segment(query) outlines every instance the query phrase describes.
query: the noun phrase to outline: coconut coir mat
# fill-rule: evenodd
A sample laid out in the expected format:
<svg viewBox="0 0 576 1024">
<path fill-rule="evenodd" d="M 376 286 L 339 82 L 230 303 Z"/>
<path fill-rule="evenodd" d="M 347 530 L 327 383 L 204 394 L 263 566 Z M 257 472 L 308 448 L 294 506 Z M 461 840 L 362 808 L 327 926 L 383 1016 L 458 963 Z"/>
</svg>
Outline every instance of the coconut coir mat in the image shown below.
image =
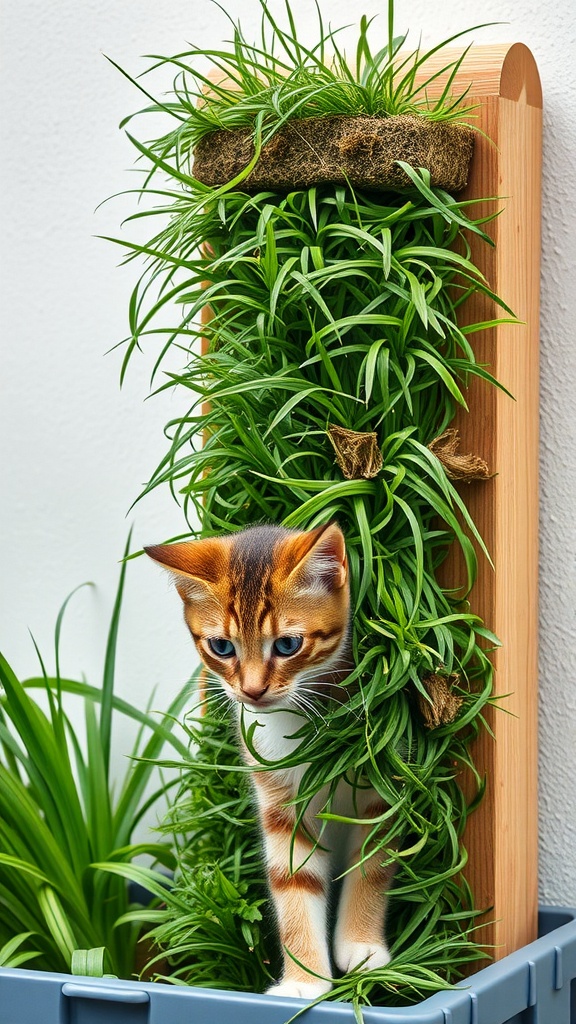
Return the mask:
<svg viewBox="0 0 576 1024">
<path fill-rule="evenodd" d="M 433 185 L 456 193 L 466 185 L 474 141 L 474 130 L 464 125 L 433 121 L 423 117 L 401 115 L 384 118 L 340 115 L 290 121 L 264 146 L 254 168 L 242 183 L 241 189 L 251 191 L 268 188 L 279 191 L 307 188 L 320 183 L 350 184 L 356 187 L 380 190 L 391 187 L 405 187 L 410 184 L 409 178 L 395 161 L 402 160 L 414 167 L 429 169 Z M 223 185 L 242 172 L 253 157 L 254 151 L 251 129 L 230 131 L 218 130 L 206 136 L 197 144 L 194 154 L 193 174 L 199 181 L 211 186 Z"/>
</svg>

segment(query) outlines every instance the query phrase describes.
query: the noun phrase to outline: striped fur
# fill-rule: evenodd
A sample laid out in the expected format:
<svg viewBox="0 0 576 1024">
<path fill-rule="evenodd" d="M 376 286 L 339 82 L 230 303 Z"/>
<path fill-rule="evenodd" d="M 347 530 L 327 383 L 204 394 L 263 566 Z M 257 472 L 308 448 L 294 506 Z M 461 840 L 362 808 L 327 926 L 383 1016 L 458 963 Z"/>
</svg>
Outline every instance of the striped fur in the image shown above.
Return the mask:
<svg viewBox="0 0 576 1024">
<path fill-rule="evenodd" d="M 299 728 L 301 714 L 314 715 L 315 699 L 329 700 L 350 668 L 348 574 L 344 538 L 337 525 L 332 524 L 302 533 L 273 526 L 254 527 L 231 536 L 146 548 L 149 555 L 172 572 L 184 606 L 185 619 L 203 663 L 243 716 L 246 728 L 255 720 L 262 726 L 253 732 L 257 753 L 267 761 L 277 761 L 292 753 L 298 742 L 291 737 Z M 258 762 L 243 748 L 243 759 L 254 764 L 253 780 L 262 831 L 268 878 L 284 954 L 284 975 L 269 992 L 312 999 L 330 989 L 332 969 L 327 932 L 327 908 L 332 878 L 343 869 L 328 850 L 350 849 L 350 866 L 366 854 L 369 826 L 330 826 L 319 845 L 317 812 L 326 801 L 327 793 L 318 793 L 297 830 L 293 804 L 306 764 L 286 770 L 258 771 Z M 375 856 L 344 877 L 333 946 L 333 958 L 339 970 L 383 966 L 390 958 L 383 934 L 387 891 L 392 877 Z M 357 818 L 378 817 L 384 809 L 371 788 L 353 789 L 346 781 L 340 782 L 331 810 Z"/>
</svg>

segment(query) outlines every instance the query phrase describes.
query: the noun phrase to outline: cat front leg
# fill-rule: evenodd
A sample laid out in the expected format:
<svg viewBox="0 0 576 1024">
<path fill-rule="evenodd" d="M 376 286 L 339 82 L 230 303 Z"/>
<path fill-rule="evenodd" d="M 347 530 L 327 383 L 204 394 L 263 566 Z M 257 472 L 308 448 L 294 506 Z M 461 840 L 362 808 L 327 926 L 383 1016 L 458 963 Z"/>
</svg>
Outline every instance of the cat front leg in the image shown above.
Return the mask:
<svg viewBox="0 0 576 1024">
<path fill-rule="evenodd" d="M 274 906 L 284 961 L 283 977 L 268 990 L 269 994 L 314 1000 L 331 989 L 331 970 L 327 934 L 327 894 L 329 878 L 329 855 L 317 847 L 301 828 L 293 838 L 295 815 L 294 808 L 287 805 L 297 790 L 273 772 L 256 772 L 253 776 L 260 814 L 269 887 Z"/>
<path fill-rule="evenodd" d="M 355 867 L 344 877 L 334 938 L 334 959 L 339 969 L 345 973 L 355 969 L 368 970 L 386 966 L 391 958 L 384 934 L 387 898 L 394 872 L 394 866 L 381 867 L 382 853 L 377 853 L 362 865 Z M 352 826 L 350 865 L 356 864 L 368 852 L 364 846 L 373 826 Z M 386 810 L 383 802 L 372 800 L 358 815 L 364 818 L 376 818 Z"/>
</svg>

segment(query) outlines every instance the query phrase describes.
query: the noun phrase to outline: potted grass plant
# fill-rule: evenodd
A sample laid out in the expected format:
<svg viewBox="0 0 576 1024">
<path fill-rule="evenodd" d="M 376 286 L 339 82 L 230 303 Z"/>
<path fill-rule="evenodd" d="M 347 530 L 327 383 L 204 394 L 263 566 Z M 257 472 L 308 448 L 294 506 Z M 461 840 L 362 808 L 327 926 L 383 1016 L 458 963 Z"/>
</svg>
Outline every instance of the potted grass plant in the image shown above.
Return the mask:
<svg viewBox="0 0 576 1024">
<path fill-rule="evenodd" d="M 0 966 L 13 968 L 29 962 L 38 970 L 103 974 L 129 979 L 136 972 L 139 929 L 127 916 L 139 903 L 131 897 L 124 876 L 112 873 L 115 865 L 129 863 L 145 855 L 155 864 L 174 867 L 169 846 L 157 840 L 137 843 L 133 834 L 144 814 L 164 799 L 174 782 L 159 780 L 154 761 L 166 743 L 183 755 L 187 749 L 172 726 L 188 697 L 188 687 L 179 694 L 166 716 L 159 716 L 119 699 L 114 693 L 116 649 L 126 569 L 124 562 L 109 630 L 101 688 L 64 677 L 60 670 L 60 641 L 67 601 L 58 615 L 55 633 L 56 673 L 49 675 L 39 654 L 41 675 L 21 682 L 4 658 L 0 658 Z M 111 779 L 112 726 L 122 720 L 136 723 L 138 736 L 131 760 L 124 779 Z M 78 736 L 69 718 L 70 699 L 82 702 L 86 726 L 85 739 Z M 38 691 L 45 697 L 46 712 L 33 698 Z"/>
</svg>

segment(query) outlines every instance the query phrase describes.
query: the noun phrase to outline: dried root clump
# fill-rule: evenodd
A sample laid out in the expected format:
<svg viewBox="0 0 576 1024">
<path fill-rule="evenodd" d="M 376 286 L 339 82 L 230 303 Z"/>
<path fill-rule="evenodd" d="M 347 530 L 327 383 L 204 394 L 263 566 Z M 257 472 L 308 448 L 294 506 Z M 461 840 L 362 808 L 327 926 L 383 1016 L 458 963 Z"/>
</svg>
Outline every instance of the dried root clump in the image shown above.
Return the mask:
<svg viewBox="0 0 576 1024">
<path fill-rule="evenodd" d="M 423 717 L 425 726 L 431 730 L 442 725 L 449 724 L 455 720 L 462 705 L 464 699 L 453 692 L 453 688 L 459 681 L 458 674 L 443 675 L 435 673 L 429 673 L 422 678 L 422 683 L 428 695 L 428 699 L 419 691 L 417 695 L 419 709 Z"/>
<path fill-rule="evenodd" d="M 337 463 L 345 479 L 370 479 L 376 477 L 382 468 L 383 462 L 376 432 L 359 432 L 334 425 L 329 426 L 328 435 L 335 451 Z"/>
<path fill-rule="evenodd" d="M 482 457 L 469 453 L 464 454 L 459 452 L 460 440 L 458 430 L 454 428 L 449 428 L 428 444 L 428 449 L 435 455 L 442 464 L 449 479 L 464 482 L 471 482 L 475 480 L 488 480 L 491 475 L 488 465 Z"/>
</svg>

